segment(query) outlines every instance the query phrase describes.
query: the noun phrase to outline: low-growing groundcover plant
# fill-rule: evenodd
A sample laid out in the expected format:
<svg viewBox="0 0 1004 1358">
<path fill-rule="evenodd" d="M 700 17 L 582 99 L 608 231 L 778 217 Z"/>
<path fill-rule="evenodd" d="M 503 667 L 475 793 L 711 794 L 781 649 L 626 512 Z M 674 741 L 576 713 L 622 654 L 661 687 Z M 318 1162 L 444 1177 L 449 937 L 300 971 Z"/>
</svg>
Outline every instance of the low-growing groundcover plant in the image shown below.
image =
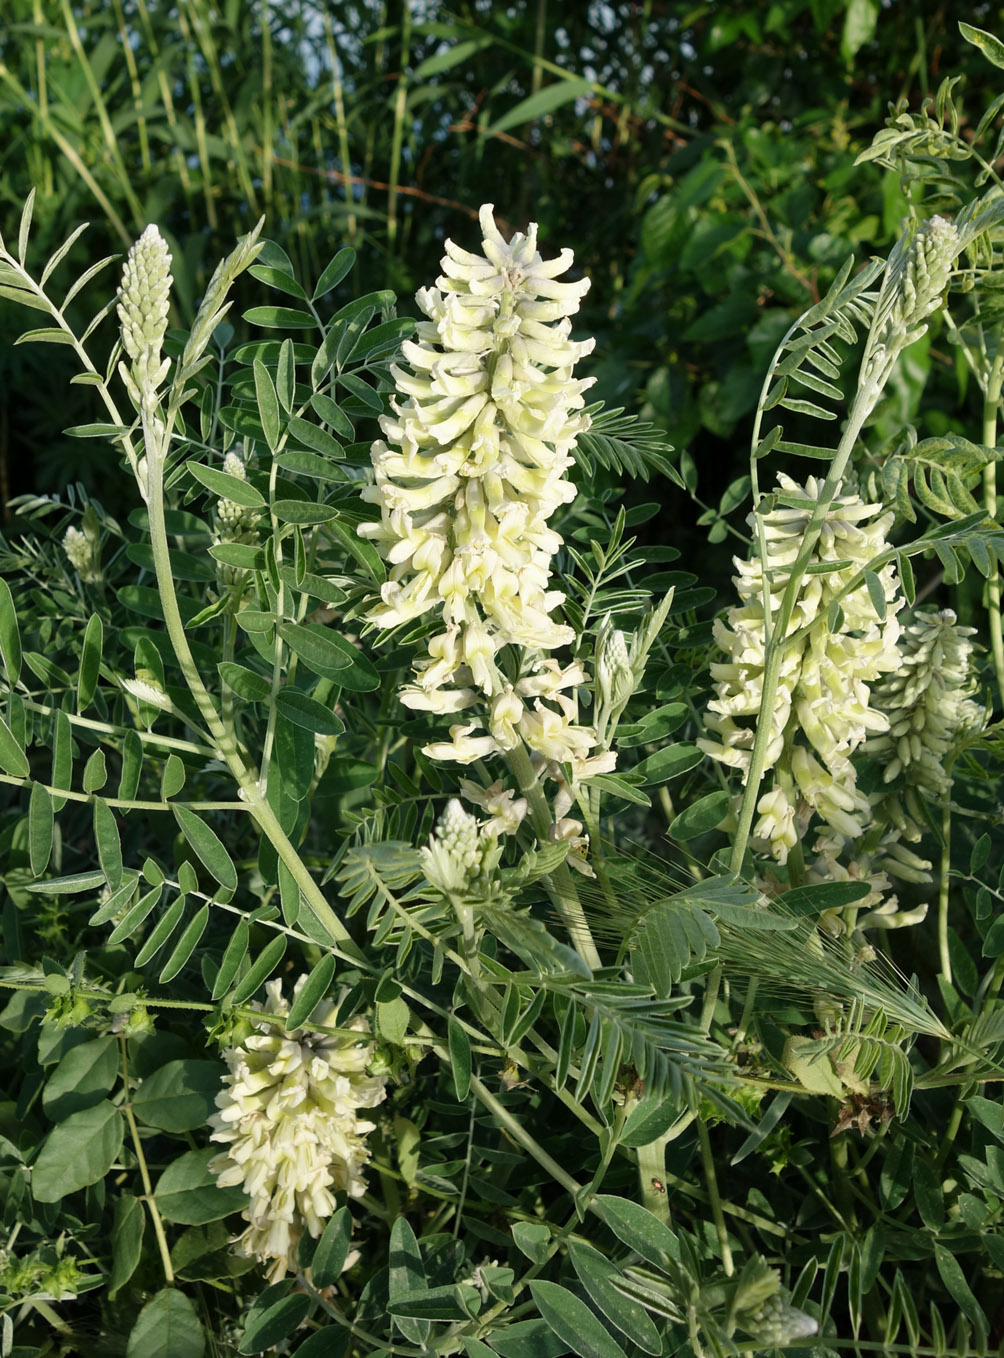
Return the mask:
<svg viewBox="0 0 1004 1358">
<path fill-rule="evenodd" d="M 0 243 L 0 294 L 41 314 L 23 341 L 69 345 L 104 417 L 72 433 L 101 441 L 135 484 L 135 507 L 122 523 L 83 493 L 21 502 L 25 532 L 5 545 L 0 604 L 3 914 L 2 1331 L 2 1354 L 465 1354 L 472 1358 L 814 1352 L 988 1354 L 1004 1341 L 1004 1171 L 1000 735 L 991 713 L 1004 702 L 996 470 L 1004 352 L 999 291 L 1004 214 L 995 105 L 967 137 L 950 80 L 921 115 L 896 111 L 869 153 L 901 176 L 914 208 L 889 259 L 846 268 L 780 341 L 758 403 L 747 479 L 729 490 L 714 522 L 735 550 L 735 598 L 717 600 L 670 546 L 636 536 L 659 509 L 610 486 L 660 477 L 694 490 L 653 429 L 588 402 L 590 340 L 572 337 L 586 278 L 489 204 L 416 300 L 423 319 L 399 318 L 388 291 L 340 301 L 354 262 L 345 248 L 310 282 L 254 227 L 217 269 L 189 332 L 170 329 L 172 256 L 152 224 L 128 252 L 116 294 L 79 330 L 72 318 L 111 259 L 66 285 L 57 255 L 35 270 L 28 202 L 17 242 Z M 982 400 L 982 426 L 927 438 L 897 418 L 887 385 L 906 351 L 932 333 Z M 281 297 L 245 312 L 246 342 L 228 315 L 228 291 L 245 271 Z M 967 37 L 1004 68 L 1004 46 L 971 28 Z M 110 329 L 118 336 L 99 368 L 88 344 Z"/>
</svg>

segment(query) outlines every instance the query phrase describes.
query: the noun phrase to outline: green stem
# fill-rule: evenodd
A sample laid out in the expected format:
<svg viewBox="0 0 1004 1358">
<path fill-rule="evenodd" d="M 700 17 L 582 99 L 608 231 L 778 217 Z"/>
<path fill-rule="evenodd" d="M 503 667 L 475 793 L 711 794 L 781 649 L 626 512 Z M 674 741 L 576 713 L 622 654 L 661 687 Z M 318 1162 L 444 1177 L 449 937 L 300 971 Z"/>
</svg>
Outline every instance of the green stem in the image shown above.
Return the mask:
<svg viewBox="0 0 1004 1358">
<path fill-rule="evenodd" d="M 1004 633 L 1002 629 L 1000 572 L 996 557 L 991 553 L 990 573 L 987 579 L 987 604 L 991 649 L 999 694 L 1004 706 Z M 1004 378 L 1004 352 L 999 341 L 986 389 L 983 413 L 982 441 L 987 448 L 996 450 L 997 436 L 997 416 L 1001 401 L 1002 378 Z M 983 468 L 983 487 L 984 507 L 989 518 L 997 518 L 997 482 L 996 461 L 991 461 Z"/>
<path fill-rule="evenodd" d="M 531 1155 L 551 1176 L 562 1187 L 576 1200 L 583 1187 L 559 1164 L 548 1154 L 499 1100 L 494 1097 L 476 1075 L 471 1076 L 471 1088 L 479 1100 L 495 1119 L 498 1124 L 511 1138 Z M 445 1048 L 436 1047 L 436 1055 L 446 1062 L 450 1057 Z"/>
<path fill-rule="evenodd" d="M 718 1186 L 714 1160 L 711 1149 L 707 1128 L 704 1119 L 699 1117 L 696 1122 L 703 1168 L 724 1269 L 726 1275 L 731 1277 L 734 1272 L 734 1264 Z"/>
<path fill-rule="evenodd" d="M 359 952 L 343 922 L 337 917 L 281 826 L 254 774 L 245 764 L 238 751 L 232 733 L 225 727 L 205 686 L 191 652 L 176 598 L 165 520 L 164 489 L 164 459 L 153 429 L 143 420 L 147 454 L 147 489 L 150 536 L 156 574 L 167 630 L 186 683 L 209 731 L 239 788 L 241 799 L 246 802 L 262 833 L 266 835 L 299 887 L 302 899 L 334 942 L 353 955 Z"/>
<path fill-rule="evenodd" d="M 808 520 L 798 554 L 790 569 L 786 587 L 775 618 L 770 613 L 770 591 L 765 582 L 765 654 L 760 711 L 729 869 L 738 875 L 741 871 L 754 817 L 772 732 L 771 716 L 775 706 L 784 641 L 805 573 L 832 502 L 838 490 L 853 449 L 864 423 L 874 406 L 888 373 L 884 370 L 882 375 L 870 377 L 859 390 L 829 471 Z"/>
<path fill-rule="evenodd" d="M 246 812 L 250 809 L 244 802 L 218 801 L 211 802 L 205 801 L 188 802 L 183 800 L 169 801 L 149 801 L 111 797 L 100 794 L 90 794 L 57 787 L 42 783 L 43 788 L 54 798 L 86 803 L 92 802 L 96 796 L 110 807 L 126 810 L 140 810 L 156 812 L 170 811 L 173 806 L 181 806 L 198 811 L 213 810 Z M 0 774 L 0 784 L 7 784 L 23 788 L 36 781 Z"/>
<path fill-rule="evenodd" d="M 126 1098 L 123 1107 L 130 1133 L 144 1190 L 144 1199 L 153 1227 L 162 1263 L 166 1284 L 171 1285 L 175 1281 L 167 1239 L 153 1190 L 152 1183 L 142 1147 L 142 1143 L 129 1098 L 128 1081 L 128 1059 L 125 1040 L 121 1037 L 119 1041 Z"/>
<path fill-rule="evenodd" d="M 951 831 L 951 803 L 946 799 L 942 809 L 942 841 L 939 876 L 938 925 L 938 941 L 941 972 L 948 984 L 952 985 L 952 967 L 949 946 L 948 923 L 949 909 L 950 859 Z"/>
<path fill-rule="evenodd" d="M 141 741 L 168 749 L 177 750 L 202 756 L 208 759 L 215 759 L 218 752 L 210 746 L 174 737 L 156 734 L 152 731 L 135 730 Z M 65 714 L 70 724 L 97 731 L 120 738 L 122 734 L 121 728 L 107 723 L 66 712 Z M 26 709 L 45 715 L 55 715 L 62 710 L 48 704 L 25 698 L 22 702 Z"/>
<path fill-rule="evenodd" d="M 561 864 L 550 876 L 551 892 L 577 952 L 591 970 L 597 971 L 602 964 L 567 864 Z M 541 845 L 547 845 L 549 830 L 553 822 L 548 804 L 533 769 L 525 746 L 520 741 L 506 756 L 522 795 L 527 799 L 532 827 Z"/>
</svg>

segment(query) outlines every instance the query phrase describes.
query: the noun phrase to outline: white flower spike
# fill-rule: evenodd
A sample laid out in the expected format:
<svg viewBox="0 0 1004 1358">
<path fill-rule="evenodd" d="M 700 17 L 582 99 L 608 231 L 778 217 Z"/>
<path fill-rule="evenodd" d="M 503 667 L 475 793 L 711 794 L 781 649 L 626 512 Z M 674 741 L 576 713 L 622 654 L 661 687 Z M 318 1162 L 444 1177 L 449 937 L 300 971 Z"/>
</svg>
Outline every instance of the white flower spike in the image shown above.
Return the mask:
<svg viewBox="0 0 1004 1358">
<path fill-rule="evenodd" d="M 391 568 L 370 621 L 389 628 L 440 610 L 445 630 L 433 636 L 401 701 L 415 709 L 450 715 L 490 704 L 484 716 L 451 726 L 451 740 L 427 746 L 428 756 L 462 763 L 514 748 L 520 738 L 546 758 L 582 763 L 595 743 L 595 732 L 574 725 L 574 701 L 560 694 L 556 710 L 525 702 L 526 692 L 507 683 L 495 660 L 506 644 L 544 653 L 575 640 L 572 629 L 551 617 L 565 595 L 550 588 L 551 562 L 562 541 L 548 523 L 557 508 L 573 499 L 576 491 L 566 477 L 576 438 L 590 426 L 583 395 L 594 379 L 573 379 L 573 366 L 595 343 L 569 339 L 571 322 L 589 283 L 556 281 L 573 263 L 568 249 L 549 262 L 539 256 L 536 224 L 506 242 L 495 223 L 491 204 L 481 208 L 482 256 L 447 241 L 438 286 L 418 291 L 417 303 L 428 319 L 418 325 L 417 340 L 402 346 L 408 368 L 392 367 L 398 394 L 371 454 L 376 482 L 362 494 L 381 508 L 380 522 L 362 525 L 359 533 L 374 539 Z M 579 666 L 570 667 L 567 679 L 553 660 L 551 696 L 585 679 Z"/>
<path fill-rule="evenodd" d="M 377 1105 L 384 1100 L 386 1077 L 366 1074 L 374 1050 L 364 1019 L 356 1018 L 345 1025 L 359 1033 L 359 1039 L 298 1030 L 291 1035 L 275 1022 L 256 1023 L 257 1033 L 223 1054 L 229 1068 L 211 1123 L 215 1129 L 211 1139 L 224 1144 L 225 1150 L 209 1164 L 221 1187 L 241 1186 L 251 1200 L 243 1215 L 250 1224 L 237 1241 L 237 1250 L 266 1264 L 272 1283 L 297 1268 L 297 1248 L 304 1232 L 317 1239 L 335 1208 L 335 1192 L 358 1198 L 365 1190 L 363 1171 L 369 1157 L 364 1138 L 376 1125 L 357 1117 L 358 1110 Z M 282 1019 L 290 1012 L 277 979 L 268 983 L 265 1013 Z M 337 1026 L 337 1006 L 332 1003 L 317 1021 L 324 1026 Z M 294 998 L 307 978 L 303 975 L 294 986 Z"/>
</svg>

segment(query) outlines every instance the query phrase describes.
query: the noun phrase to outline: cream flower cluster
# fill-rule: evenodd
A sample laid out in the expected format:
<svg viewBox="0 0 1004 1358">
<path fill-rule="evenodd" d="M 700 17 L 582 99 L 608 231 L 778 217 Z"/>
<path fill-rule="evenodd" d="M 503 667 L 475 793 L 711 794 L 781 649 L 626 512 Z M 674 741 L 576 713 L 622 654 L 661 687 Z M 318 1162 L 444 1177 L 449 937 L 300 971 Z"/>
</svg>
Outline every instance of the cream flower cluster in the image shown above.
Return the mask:
<svg viewBox="0 0 1004 1358">
<path fill-rule="evenodd" d="M 506 241 L 496 227 L 491 204 L 481 208 L 482 256 L 447 241 L 438 286 L 418 291 L 417 304 L 428 319 L 418 325 L 417 340 L 402 346 L 408 368 L 392 367 L 398 394 L 371 454 L 376 481 L 363 495 L 382 510 L 379 523 L 361 525 L 360 533 L 373 538 L 391 568 L 370 621 L 389 628 L 441 609 L 443 630 L 432 636 L 402 699 L 411 708 L 442 714 L 478 711 L 451 728 L 451 740 L 428 746 L 429 757 L 466 763 L 525 742 L 542 757 L 583 768 L 596 739 L 593 731 L 577 725 L 573 689 L 586 678 L 577 664 L 563 669 L 545 655 L 519 683 L 506 682 L 495 659 L 506 644 L 546 653 L 574 641 L 573 631 L 550 616 L 565 596 L 550 588 L 551 562 L 562 541 L 547 521 L 576 494 L 566 476 L 576 438 L 590 426 L 582 395 L 594 379 L 573 379 L 573 366 L 595 343 L 570 340 L 571 321 L 589 284 L 555 281 L 573 263 L 570 249 L 546 263 L 537 250 L 536 225 Z"/>
<path fill-rule="evenodd" d="M 62 541 L 63 550 L 70 564 L 78 574 L 82 583 L 99 583 L 102 578 L 99 554 L 100 549 L 98 541 L 74 526 L 69 526 L 66 531 Z"/>
<path fill-rule="evenodd" d="M 217 502 L 214 517 L 214 544 L 232 544 L 255 545 L 259 538 L 258 528 L 260 517 L 258 510 L 221 497 Z M 249 579 L 249 571 L 218 562 L 218 575 L 221 583 L 225 588 L 236 589 Z M 247 471 L 244 457 L 237 451 L 231 450 L 224 457 L 223 472 L 242 481 L 247 481 Z"/>
<path fill-rule="evenodd" d="M 223 1054 L 229 1068 L 211 1123 L 214 1141 L 223 1143 L 226 1149 L 209 1164 L 221 1187 L 241 1186 L 251 1201 L 243 1216 L 250 1224 L 237 1241 L 238 1251 L 266 1263 L 271 1282 L 297 1268 L 297 1249 L 304 1230 L 317 1239 L 334 1210 L 336 1191 L 358 1198 L 365 1190 L 363 1171 L 369 1158 L 364 1138 L 376 1125 L 358 1117 L 358 1110 L 375 1106 L 384 1100 L 386 1077 L 366 1074 L 374 1049 L 364 1019 L 356 1018 L 347 1025 L 359 1038 L 299 1030 L 291 1034 L 273 1020 L 256 1023 L 257 1032 Z M 289 1012 L 279 980 L 269 981 L 263 1014 L 282 1020 Z M 337 1026 L 337 1006 L 332 1002 L 317 1020 L 324 1026 Z M 307 978 L 301 977 L 294 988 L 294 998 Z"/>
<path fill-rule="evenodd" d="M 940 806 L 951 792 L 951 777 L 945 762 L 964 733 L 980 730 L 985 720 L 984 708 L 972 699 L 976 686 L 971 666 L 973 628 L 958 626 L 954 611 L 917 611 L 900 638 L 901 663 L 895 672 L 884 677 L 871 694 L 874 706 L 888 717 L 888 730 L 867 740 L 864 751 L 883 761 L 883 781 L 890 786 L 888 794 L 876 799 L 878 817 L 890 823 L 909 841 L 919 840 L 925 818 L 920 803 Z"/>
<path fill-rule="evenodd" d="M 170 251 L 157 226 L 149 225 L 131 248 L 124 266 L 118 297 L 118 310 L 123 348 L 131 361 L 131 369 L 120 363 L 119 371 L 137 408 L 152 415 L 157 403 L 157 390 L 169 371 L 170 360 L 160 356 L 167 325 L 172 281 Z"/>
<path fill-rule="evenodd" d="M 874 573 L 886 607 L 884 620 L 864 583 L 843 593 L 855 576 L 885 550 L 893 515 L 853 494 L 835 499 L 823 523 L 786 635 L 808 629 L 782 655 L 779 684 L 772 711 L 763 717 L 771 723 L 766 769 L 776 765 L 786 748 L 791 780 L 778 783 L 760 798 L 754 833 L 782 864 L 798 839 L 799 806 L 817 814 L 836 833 L 850 840 L 859 838 L 871 816 L 868 799 L 858 790 L 852 756 L 868 738 L 887 731 L 889 719 L 872 705 L 869 685 L 899 666 L 897 612 L 904 606 L 894 566 L 889 563 Z M 736 583 L 741 602 L 715 623 L 715 639 L 730 659 L 711 666 L 716 692 L 705 724 L 719 739 L 698 742 L 709 755 L 748 773 L 757 717 L 760 713 L 765 655 L 765 596 L 775 618 L 822 484 L 811 477 L 804 488 L 781 473 L 782 503 L 765 516 L 762 526 L 767 572 L 758 554 L 748 561 L 736 560 Z M 828 624 L 830 606 L 839 600 L 840 616 L 832 631 Z"/>
<path fill-rule="evenodd" d="M 449 898 L 462 898 L 470 895 L 485 896 L 490 892 L 492 871 L 499 861 L 498 837 L 494 829 L 479 826 L 476 818 L 465 810 L 458 799 L 453 798 L 447 804 L 427 845 L 418 850 L 425 875 L 430 885 Z"/>
</svg>

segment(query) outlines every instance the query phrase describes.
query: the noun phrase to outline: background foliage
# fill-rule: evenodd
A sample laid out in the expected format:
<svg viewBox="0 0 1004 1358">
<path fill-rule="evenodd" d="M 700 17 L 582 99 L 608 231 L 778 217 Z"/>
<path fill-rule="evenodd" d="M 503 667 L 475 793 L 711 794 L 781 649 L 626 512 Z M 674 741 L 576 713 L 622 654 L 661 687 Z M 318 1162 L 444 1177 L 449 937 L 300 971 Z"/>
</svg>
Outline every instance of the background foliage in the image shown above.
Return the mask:
<svg viewBox="0 0 1004 1358">
<path fill-rule="evenodd" d="M 627 483 L 618 465 L 584 465 L 594 507 L 577 506 L 562 527 L 578 554 L 580 610 L 596 582 L 628 617 L 645 589 L 678 588 L 675 622 L 621 730 L 642 796 L 621 806 L 626 845 L 611 867 L 637 894 L 675 899 L 657 918 L 609 921 L 650 957 L 660 990 L 699 996 L 714 959 L 726 966 L 724 1001 L 705 1016 L 753 1084 L 724 1096 L 663 1011 L 624 1017 L 608 994 L 499 975 L 501 1042 L 473 1055 L 462 1033 L 422 1063 L 409 987 L 419 987 L 414 857 L 381 850 L 380 840 L 419 845 L 433 823 L 441 784 L 387 719 L 401 653 L 351 659 L 348 736 L 296 704 L 273 719 L 287 802 L 277 810 L 306 859 L 388 948 L 383 973 L 339 971 L 359 1009 L 371 1009 L 395 1085 L 375 1156 L 374 1192 L 352 1238 L 364 1261 L 333 1304 L 357 1303 L 353 1351 L 367 1352 L 369 1325 L 410 1354 L 461 1330 L 477 1306 L 507 1308 L 517 1269 L 523 1306 L 490 1341 L 501 1358 L 548 1358 L 605 1318 L 595 1352 L 659 1352 L 662 1341 L 611 1284 L 611 1259 L 634 1259 L 633 1285 L 662 1306 L 679 1352 L 722 1349 L 770 1267 L 819 1323 L 828 1350 L 986 1353 L 1000 1346 L 1004 1168 L 999 1092 L 1002 864 L 991 743 L 967 760 L 958 787 L 951 982 L 938 972 L 933 920 L 895 943 L 914 990 L 876 966 L 874 1005 L 853 1010 L 837 1076 L 818 1047 L 792 1080 L 787 1039 L 819 1040 L 820 1006 L 787 983 L 805 967 L 806 935 L 753 950 L 743 900 L 646 873 L 637 850 L 665 836 L 647 800 L 673 829 L 675 872 L 722 849 L 723 790 L 691 760 L 712 606 L 730 574 L 727 515 L 744 501 L 747 435 L 771 353 L 794 317 L 825 295 L 848 255 L 888 254 L 917 185 L 876 161 L 855 165 L 897 98 L 916 112 L 948 73 L 965 77 L 956 97 L 967 139 L 999 85 L 941 5 L 904 14 L 869 0 L 715 4 L 439 5 L 10 0 L 0 43 L 0 233 L 12 245 L 30 188 L 37 192 L 30 252 L 40 263 L 86 218 L 92 220 L 61 265 L 67 279 L 127 247 L 151 219 L 173 245 L 177 330 L 190 327 L 217 260 L 265 212 L 273 275 L 240 277 L 225 381 L 203 408 L 209 426 L 253 411 L 252 350 L 268 306 L 297 304 L 290 279 L 310 288 L 346 244 L 359 256 L 320 307 L 326 324 L 350 303 L 389 288 L 404 300 L 430 277 L 445 235 L 472 245 L 477 205 L 492 200 L 508 228 L 538 219 L 546 254 L 569 241 L 593 285 L 577 331 L 596 334 L 597 395 L 651 418 L 675 447 L 674 464 L 699 506 L 670 480 Z M 267 1291 L 225 1247 L 241 1195 L 212 1185 L 203 1129 L 219 1070 L 195 1012 L 226 1038 L 290 939 L 306 970 L 325 962 L 275 859 L 229 802 L 234 790 L 192 736 L 195 715 L 158 645 L 141 514 L 104 442 L 63 434 L 97 417 L 61 345 L 13 345 L 25 318 L 0 308 L 0 493 L 91 495 L 106 566 L 101 589 L 72 578 L 57 550 L 64 510 L 30 500 L 3 566 L 18 583 L 26 669 L 77 717 L 71 742 L 53 710 L 7 715 L 15 737 L 52 746 L 51 783 L 81 789 L 62 814 L 4 781 L 4 959 L 40 973 L 0 1017 L 9 1098 L 0 1106 L 6 1232 L 3 1283 L 21 1354 L 74 1353 L 250 1353 L 297 1342 L 306 1355 L 349 1348 L 329 1309 L 285 1283 Z M 583 1148 L 582 1121 L 568 1102 L 610 1096 L 626 1049 L 618 1046 L 558 1099 L 503 1063 L 525 1020 L 581 1055 L 600 1010 L 612 1029 L 642 1030 L 699 1084 L 697 1108 L 618 1129 L 628 1150 L 661 1141 L 675 1243 L 625 1209 L 639 1182 L 631 1157 Z M 981 405 L 959 353 L 937 328 L 906 353 L 870 431 L 877 444 L 912 422 L 921 438 L 972 431 Z M 164 679 L 181 719 L 153 750 L 125 740 L 106 763 L 96 724 L 131 719 L 116 678 L 141 673 Z M 217 576 L 202 556 L 216 492 L 194 479 L 178 486 L 173 532 L 188 552 L 178 586 L 191 621 Z M 330 492 L 350 528 L 330 531 L 317 570 L 342 582 L 309 606 L 351 609 L 382 569 L 351 534 L 350 495 Z M 575 1166 L 572 1188 L 514 1149 L 506 1110 L 546 1122 L 556 1166 Z M 201 808 L 228 841 L 207 840 L 179 810 L 166 837 L 152 807 L 161 798 Z M 317 1287 L 337 1286 L 344 1218 L 313 1261 Z M 613 591 L 620 498 L 623 533 L 641 532 L 629 579 Z M 738 1018 L 752 956 L 763 981 L 753 1041 Z M 157 1202 L 176 1285 L 168 1287 L 140 1198 Z M 350 374 L 380 387 L 388 349 L 362 344 Z M 359 444 L 373 436 L 373 412 L 356 388 L 344 405 Z M 962 580 L 951 599 L 961 616 L 979 621 L 980 585 Z M 445 1014 L 457 1002 L 447 977 L 421 993 Z M 469 1080 L 490 1082 L 495 1112 L 461 1098 Z M 823 958 L 811 978 L 819 993 L 839 984 L 840 966 Z M 302 694 L 325 703 L 324 673 L 299 668 Z M 232 674 L 254 730 L 260 689 Z M 738 1282 L 720 1273 L 729 1237 L 745 1262 Z M 586 1188 L 594 1249 L 567 1194 Z M 530 930 L 506 941 L 548 970 Z M 933 557 L 919 588 L 942 598 L 941 560 Z M 251 632 L 237 640 L 246 675 L 259 668 Z M 688 551 L 688 573 L 668 574 L 669 542 Z M 975 5 L 971 22 L 999 28 L 999 6 Z M 313 733 L 333 737 L 326 765 L 314 765 Z M 149 802 L 107 822 L 115 797 Z M 313 1306 L 318 1348 L 295 1329 Z M 101 283 L 68 310 L 83 324 Z M 152 1032 L 141 1000 L 152 991 L 162 1000 Z M 376 295 L 366 325 L 389 316 L 389 298 Z M 215 680 L 219 650 L 195 654 Z M 238 874 L 257 891 L 227 899 Z M 466 1335 L 470 1358 L 493 1351 Z M 286 501 L 293 524 L 303 480 Z"/>
<path fill-rule="evenodd" d="M 445 235 L 469 239 L 478 204 L 491 200 L 507 225 L 539 220 L 542 240 L 559 243 L 574 222 L 576 259 L 592 280 L 583 332 L 597 334 L 598 395 L 612 403 L 644 408 L 700 469 L 701 497 L 715 506 L 736 472 L 734 433 L 755 404 L 762 368 L 793 315 L 823 294 L 849 251 L 887 253 L 905 207 L 896 176 L 853 166 L 896 98 L 917 107 L 947 73 L 968 75 L 966 97 L 982 112 L 987 71 L 940 4 L 914 9 L 907 20 L 871 0 L 694 4 L 474 4 L 239 4 L 10 0 L 0 38 L 0 104 L 6 133 L 0 155 L 0 229 L 10 239 L 27 192 L 36 187 L 39 248 L 47 254 L 84 219 L 94 225 L 68 258 L 71 268 L 123 250 L 149 221 L 157 221 L 175 252 L 177 323 L 189 324 L 214 263 L 262 212 L 299 273 L 315 277 L 339 245 L 365 246 L 352 285 L 360 294 L 385 285 L 406 296 L 421 285 Z M 0 493 L 51 492 L 80 478 L 113 509 L 116 497 L 98 450 L 67 442 L 61 428 L 78 421 L 72 408 L 54 418 L 48 395 L 64 356 L 53 350 L 14 349 L 6 342 L 0 360 Z M 918 353 L 900 380 L 903 406 L 915 407 L 930 363 Z M 672 531 L 687 531 L 693 517 L 684 499 L 669 498 Z M 993 28 L 992 5 L 976 5 L 971 22 Z M 9 342 L 18 323 L 5 308 L 0 315 Z"/>
</svg>

